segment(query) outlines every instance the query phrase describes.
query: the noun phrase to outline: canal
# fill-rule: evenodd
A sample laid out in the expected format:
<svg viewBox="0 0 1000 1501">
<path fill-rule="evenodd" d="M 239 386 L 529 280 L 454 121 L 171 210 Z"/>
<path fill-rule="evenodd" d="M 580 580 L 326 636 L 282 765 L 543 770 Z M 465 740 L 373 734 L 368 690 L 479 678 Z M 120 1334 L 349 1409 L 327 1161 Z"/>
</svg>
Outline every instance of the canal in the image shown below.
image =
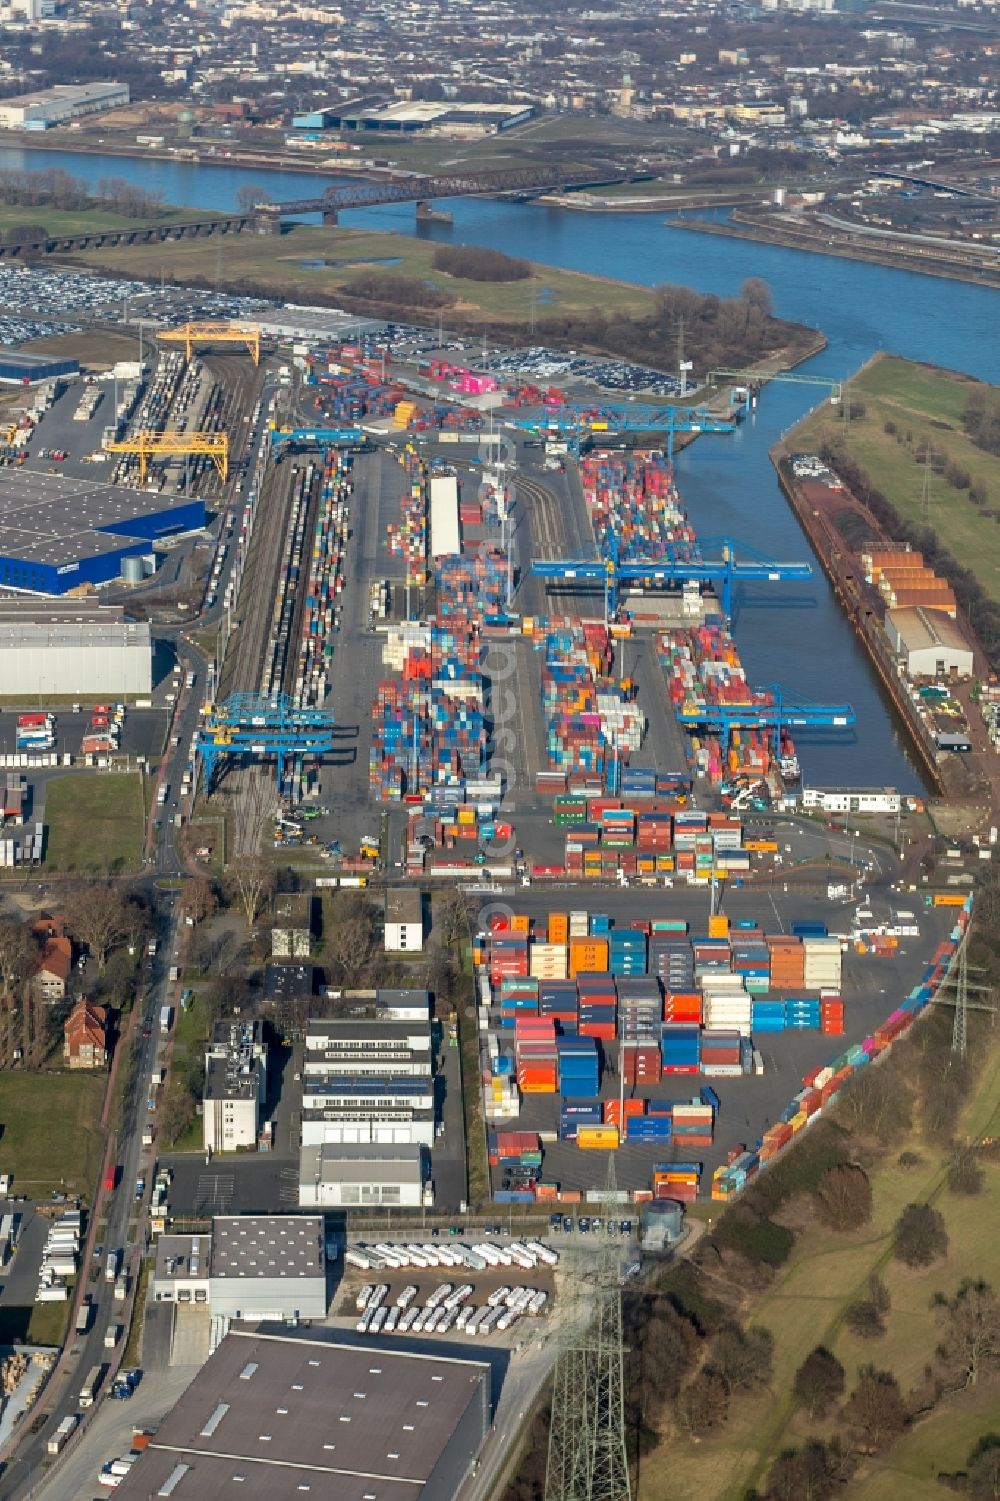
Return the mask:
<svg viewBox="0 0 1000 1501">
<path fill-rule="evenodd" d="M 870 264 L 678 229 L 656 214 L 582 214 L 539 206 L 461 199 L 447 203 L 455 223 L 422 225 L 420 234 L 435 240 L 481 244 L 537 261 L 651 285 L 672 281 L 722 295 L 734 294 L 749 275 L 767 280 L 779 315 L 823 330 L 828 347 L 796 373 L 843 380 L 879 349 L 955 369 L 1000 383 L 1000 340 L 996 339 L 997 294 L 994 290 Z M 844 736 L 797 736 L 808 778 L 813 785 L 894 785 L 916 791 L 921 779 L 859 644 L 818 567 L 808 585 L 746 586 L 738 600 L 735 634 L 749 676 L 757 684 L 781 683 L 789 696 L 853 704 L 859 718 L 852 747 L 845 751 Z M 734 438 L 701 438 L 677 460 L 681 495 L 700 536 L 732 535 L 785 560 L 810 556 L 808 545 L 779 488 L 767 452 L 775 440 L 807 412 L 821 393 L 813 385 L 771 384 L 754 416 Z M 206 210 L 235 209 L 240 186 L 265 183 L 272 198 L 294 199 L 337 180 L 224 166 L 152 161 L 20 148 L 0 148 L 0 169 L 40 170 L 58 165 L 85 182 L 118 175 L 163 195 L 164 200 Z M 389 205 L 341 214 L 343 225 L 414 233 L 413 205 Z"/>
</svg>

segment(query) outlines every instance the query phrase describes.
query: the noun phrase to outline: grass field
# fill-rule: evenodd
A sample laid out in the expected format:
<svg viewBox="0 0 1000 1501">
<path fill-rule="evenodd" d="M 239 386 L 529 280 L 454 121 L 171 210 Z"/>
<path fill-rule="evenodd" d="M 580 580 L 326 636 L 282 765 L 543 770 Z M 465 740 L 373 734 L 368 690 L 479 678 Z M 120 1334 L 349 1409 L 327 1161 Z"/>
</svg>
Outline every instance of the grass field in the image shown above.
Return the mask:
<svg viewBox="0 0 1000 1501">
<path fill-rule="evenodd" d="M 669 1439 L 669 1463 L 658 1463 L 667 1450 L 655 1451 L 643 1464 L 639 1501 L 666 1501 L 675 1496 L 698 1495 L 702 1501 L 741 1501 L 748 1487 L 761 1484 L 772 1461 L 785 1448 L 800 1445 L 816 1429 L 793 1407 L 789 1395 L 796 1368 L 818 1343 L 829 1346 L 845 1366 L 848 1391 L 853 1387 L 858 1367 L 870 1361 L 894 1371 L 904 1391 L 917 1384 L 939 1336 L 929 1300 L 936 1291 L 951 1295 L 964 1277 L 984 1276 L 997 1287 L 995 1241 L 1000 1215 L 1000 1164 L 987 1166 L 986 1190 L 979 1200 L 956 1199 L 944 1187 L 944 1157 L 918 1142 L 923 1166 L 908 1172 L 900 1171 L 893 1155 L 871 1174 L 875 1211 L 871 1224 L 856 1234 L 835 1235 L 815 1225 L 800 1232 L 790 1260 L 764 1295 L 754 1302 L 749 1322 L 768 1328 L 775 1337 L 774 1374 L 766 1395 L 739 1402 L 721 1435 L 695 1445 Z M 885 1460 L 872 1462 L 842 1494 L 846 1501 L 894 1501 L 899 1495 L 915 1501 L 941 1492 L 927 1470 L 931 1458 L 938 1470 L 959 1470 L 977 1433 L 974 1417 L 950 1425 L 946 1412 L 965 1413 L 975 1400 L 964 1395 L 917 1426 Z M 931 1197 L 945 1216 L 950 1238 L 949 1257 L 924 1271 L 912 1272 L 891 1260 L 890 1231 L 903 1205 Z M 846 1307 L 864 1294 L 873 1272 L 884 1277 L 893 1299 L 885 1337 L 869 1342 L 859 1340 L 842 1325 Z M 995 1135 L 1000 1127 L 1000 1049 L 995 1047 L 963 1121 L 962 1136 Z M 900 1488 L 899 1474 L 922 1473 L 927 1490 Z"/>
<path fill-rule="evenodd" d="M 41 1073 L 1 1072 L 0 1077 L 0 1157 L 4 1170 L 14 1173 L 14 1191 L 33 1197 L 45 1197 L 53 1189 L 62 1189 L 91 1200 L 103 1155 L 103 1135 L 99 1124 L 105 1084 L 104 1073 Z"/>
<path fill-rule="evenodd" d="M 929 523 L 958 562 L 972 571 L 992 598 L 1000 598 L 1000 459 L 977 448 L 962 431 L 962 415 L 969 397 L 981 384 L 962 375 L 881 355 L 847 386 L 847 399 L 863 404 L 866 414 L 845 427 L 841 410 L 825 406 L 798 428 L 790 440 L 793 447 L 816 451 L 824 440 L 846 441 L 850 452 L 903 520 L 918 524 Z M 925 465 L 915 455 L 925 440 L 971 476 L 988 493 L 985 506 L 974 505 L 968 489 L 956 489 L 942 473 L 931 473 L 928 505 L 924 504 Z M 895 425 L 896 433 L 885 432 L 887 422 Z"/>
<path fill-rule="evenodd" d="M 174 206 L 163 206 L 155 215 L 137 219 L 106 209 L 63 210 L 47 205 L 14 205 L 0 204 L 0 233 L 19 226 L 40 226 L 50 235 L 89 233 L 107 229 L 128 228 L 140 223 L 156 222 L 164 223 L 198 217 L 198 211 Z"/>
<path fill-rule="evenodd" d="M 48 837 L 45 865 L 48 871 L 117 874 L 139 869 L 144 833 L 144 811 L 141 779 L 138 774 L 125 772 L 67 776 L 54 779 L 46 788 L 45 815 Z"/>
<path fill-rule="evenodd" d="M 202 276 L 215 283 L 222 255 L 223 280 L 230 285 L 243 279 L 287 297 L 307 301 L 319 295 L 335 298 L 345 286 L 373 265 L 381 271 L 388 291 L 394 277 L 413 277 L 454 294 L 459 299 L 453 310 L 443 310 L 446 324 L 450 312 L 478 315 L 485 320 L 530 324 L 533 290 L 537 318 L 552 312 L 581 317 L 594 310 L 643 315 L 653 307 L 653 293 L 646 288 L 547 266 L 537 266 L 532 279 L 505 283 L 476 282 L 451 277 L 431 267 L 435 244 L 408 236 L 319 226 L 293 225 L 278 240 L 248 235 L 91 251 L 73 258 L 77 262 L 138 276 L 159 277 L 162 271 L 179 282 Z"/>
</svg>

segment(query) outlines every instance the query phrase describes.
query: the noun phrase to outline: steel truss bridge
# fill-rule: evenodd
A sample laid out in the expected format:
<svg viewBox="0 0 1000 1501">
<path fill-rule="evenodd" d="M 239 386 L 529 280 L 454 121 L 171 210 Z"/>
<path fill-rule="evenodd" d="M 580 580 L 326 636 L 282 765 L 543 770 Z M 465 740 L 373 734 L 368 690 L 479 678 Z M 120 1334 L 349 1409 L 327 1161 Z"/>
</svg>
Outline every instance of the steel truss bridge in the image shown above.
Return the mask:
<svg viewBox="0 0 1000 1501">
<path fill-rule="evenodd" d="M 400 202 L 424 203 L 438 198 L 507 194 L 531 196 L 550 191 L 597 187 L 634 179 L 636 175 L 626 170 L 561 172 L 550 168 L 524 168 L 512 170 L 410 177 L 381 181 L 363 181 L 351 186 L 328 189 L 320 196 L 282 202 L 263 202 L 255 205 L 254 214 L 281 218 L 319 212 L 331 223 L 339 211 Z"/>
</svg>

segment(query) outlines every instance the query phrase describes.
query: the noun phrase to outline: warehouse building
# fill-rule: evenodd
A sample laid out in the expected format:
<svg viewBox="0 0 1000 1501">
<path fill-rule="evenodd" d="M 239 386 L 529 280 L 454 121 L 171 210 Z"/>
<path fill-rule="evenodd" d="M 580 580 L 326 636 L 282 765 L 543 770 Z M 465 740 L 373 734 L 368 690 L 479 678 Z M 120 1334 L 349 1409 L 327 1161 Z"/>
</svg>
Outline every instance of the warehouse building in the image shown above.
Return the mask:
<svg viewBox="0 0 1000 1501">
<path fill-rule="evenodd" d="M 338 1144 L 413 1144 L 432 1147 L 434 1139 L 434 1095 L 432 1079 L 399 1078 L 387 1079 L 319 1078 L 307 1075 L 303 1082 L 301 1138 L 303 1145 Z"/>
<path fill-rule="evenodd" d="M 427 130 L 451 135 L 496 134 L 528 122 L 536 112 L 533 105 L 454 100 L 442 101 L 396 101 L 385 105 L 357 99 L 348 104 L 323 108 L 292 117 L 292 130 L 312 132 L 336 129 L 379 132 L 405 135 Z"/>
<path fill-rule="evenodd" d="M 322 1144 L 303 1146 L 300 1155 L 299 1204 L 304 1209 L 359 1208 L 418 1208 L 429 1203 L 430 1195 L 425 1199 L 425 1153 L 419 1145 L 392 1146 Z"/>
<path fill-rule="evenodd" d="M 156 1239 L 156 1259 L 151 1281 L 153 1302 L 191 1303 L 207 1305 L 209 1297 L 209 1281 L 212 1239 L 210 1234 L 186 1234 L 164 1233 Z"/>
<path fill-rule="evenodd" d="M 148 559 L 149 572 L 156 566 L 152 548 L 157 541 L 205 526 L 204 500 L 141 491 L 22 469 L 0 469 L 0 585 L 21 592 L 62 595 L 85 586 L 97 586 L 122 576 L 126 558 Z"/>
<path fill-rule="evenodd" d="M 385 901 L 384 946 L 386 952 L 402 951 L 421 952 L 423 948 L 424 929 L 423 924 L 423 899 L 420 890 L 410 887 L 388 890 Z"/>
<path fill-rule="evenodd" d="M 297 1336 L 233 1330 L 228 1333 L 165 1418 L 118 1489 L 122 1501 L 148 1501 L 148 1497 L 169 1496 L 172 1501 L 230 1501 L 299 1501 L 304 1492 L 318 1501 L 453 1501 L 476 1465 L 490 1424 L 490 1366 L 482 1361 L 447 1358 Z"/>
<path fill-rule="evenodd" d="M 225 1216 L 213 1218 L 209 1302 L 212 1314 L 248 1322 L 323 1319 L 327 1312 L 324 1221 L 321 1216 L 286 1215 Z"/>
<path fill-rule="evenodd" d="M 308 959 L 311 949 L 313 897 L 308 893 L 278 894 L 274 906 L 274 923 L 271 935 L 271 953 L 274 958 L 301 958 Z"/>
<path fill-rule="evenodd" d="M 120 608 L 104 606 L 93 600 L 44 601 L 0 597 L 0 677 L 5 693 L 13 695 L 60 695 L 143 696 L 151 692 L 153 655 L 149 622 L 130 621 Z"/>
<path fill-rule="evenodd" d="M 115 82 L 93 82 L 79 85 L 58 85 L 0 101 L 0 129 L 43 130 L 59 124 L 123 106 L 129 103 L 129 88 L 127 84 Z"/>
<path fill-rule="evenodd" d="M 430 1078 L 432 1068 L 431 1027 L 429 1014 L 418 1021 L 394 1020 L 379 1016 L 375 1007 L 366 1008 L 365 1013 L 347 1018 L 309 1019 L 305 1042 L 304 1073 L 306 1080 L 340 1077 Z"/>
<path fill-rule="evenodd" d="M 886 628 L 893 651 L 903 660 L 908 675 L 912 678 L 931 678 L 970 677 L 973 671 L 973 651 L 956 620 L 944 611 L 914 606 L 887 611 Z"/>
<path fill-rule="evenodd" d="M 0 383 L 29 386 L 64 377 L 71 377 L 79 374 L 79 362 L 74 359 L 31 353 L 20 350 L 5 350 L 0 355 Z"/>
</svg>

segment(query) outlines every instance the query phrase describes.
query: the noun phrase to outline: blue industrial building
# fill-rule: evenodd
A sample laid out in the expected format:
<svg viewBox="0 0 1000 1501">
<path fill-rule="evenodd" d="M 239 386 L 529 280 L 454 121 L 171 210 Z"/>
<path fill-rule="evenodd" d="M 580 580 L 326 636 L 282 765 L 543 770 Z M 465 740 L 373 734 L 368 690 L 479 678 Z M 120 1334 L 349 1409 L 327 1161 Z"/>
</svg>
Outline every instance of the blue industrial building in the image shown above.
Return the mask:
<svg viewBox="0 0 1000 1501">
<path fill-rule="evenodd" d="M 97 586 L 122 576 L 124 558 L 149 553 L 156 540 L 200 528 L 206 523 L 203 499 L 156 494 L 22 469 L 0 470 L 0 586 L 57 596 L 87 584 Z"/>
<path fill-rule="evenodd" d="M 79 364 L 76 359 L 28 353 L 20 350 L 8 350 L 0 354 L 0 384 L 32 385 L 63 377 L 79 375 Z"/>
</svg>

